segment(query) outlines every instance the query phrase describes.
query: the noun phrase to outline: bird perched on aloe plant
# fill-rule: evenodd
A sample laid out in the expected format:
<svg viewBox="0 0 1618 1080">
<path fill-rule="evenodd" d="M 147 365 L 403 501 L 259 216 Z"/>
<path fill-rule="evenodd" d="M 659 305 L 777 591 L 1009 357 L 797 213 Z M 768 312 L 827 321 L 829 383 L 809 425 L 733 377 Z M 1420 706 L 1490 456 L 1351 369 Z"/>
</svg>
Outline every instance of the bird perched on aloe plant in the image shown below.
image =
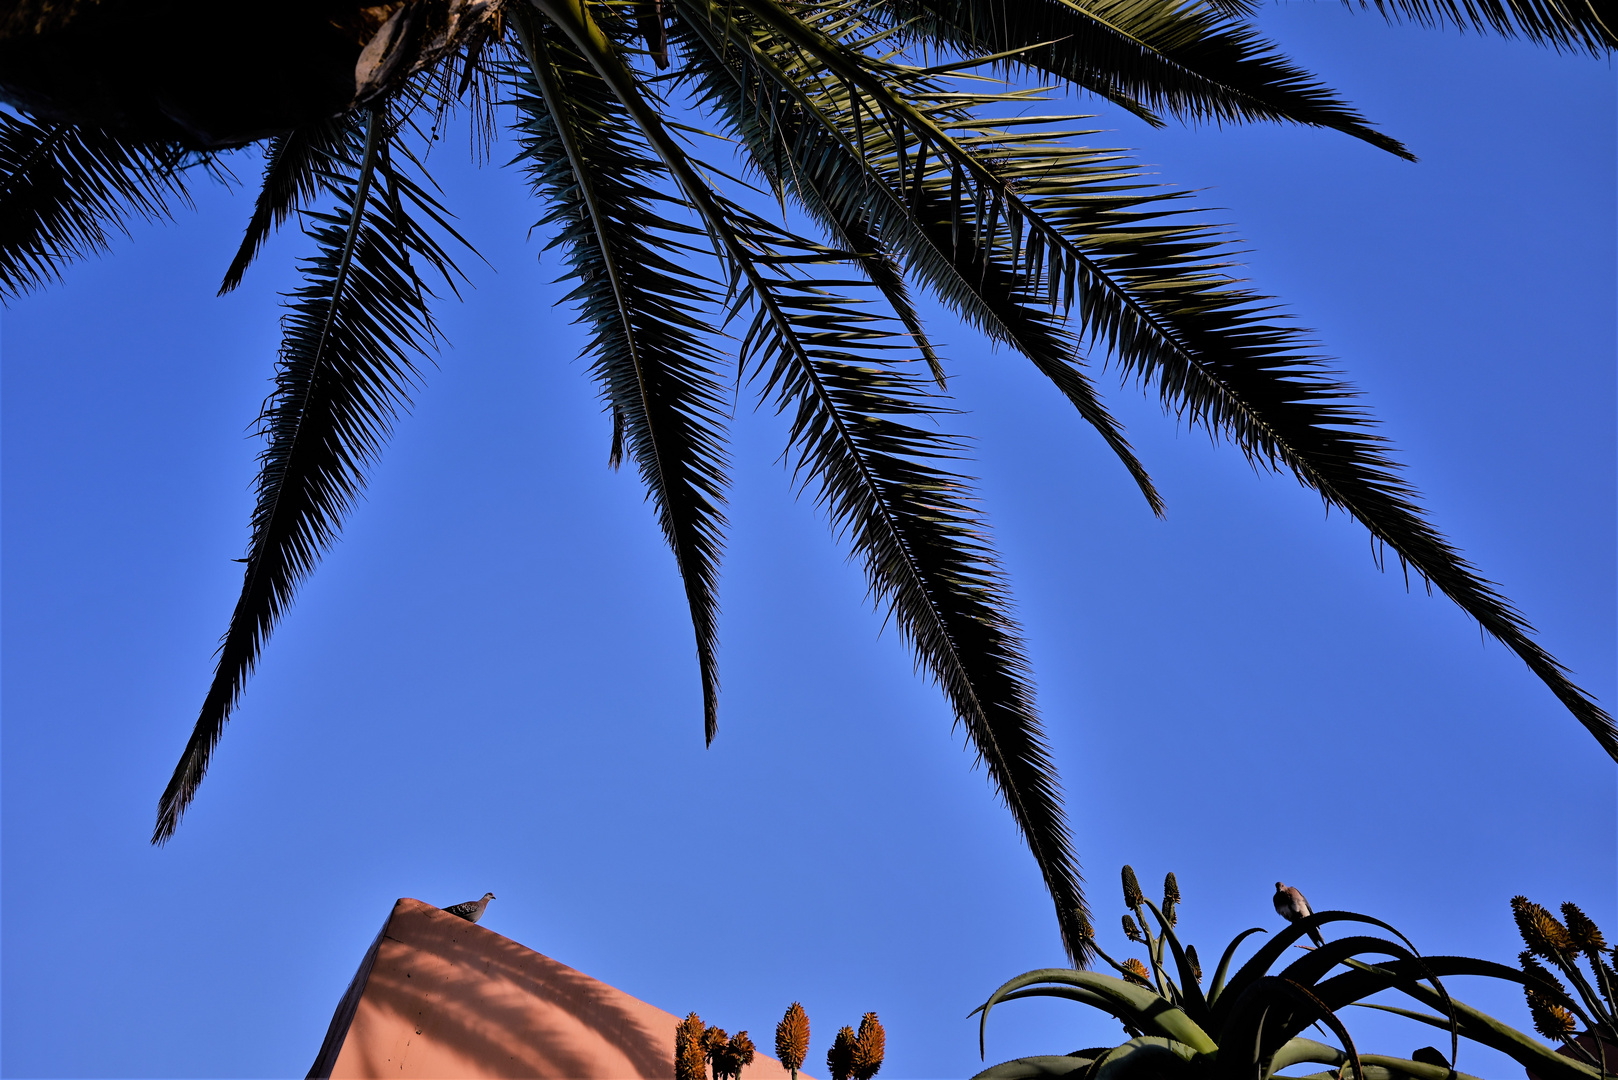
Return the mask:
<svg viewBox="0 0 1618 1080">
<path fill-rule="evenodd" d="M 443 908 L 445 912 L 473 923 L 479 922 L 489 902 L 497 897 L 491 892 L 486 892 L 481 899 L 462 903 Z"/>
<path fill-rule="evenodd" d="M 1312 909 L 1300 890 L 1278 881 L 1273 899 L 1275 911 L 1290 922 L 1297 922 L 1313 915 Z M 1311 928 L 1308 932 L 1311 939 L 1317 947 L 1325 945 L 1324 939 L 1316 929 Z"/>
</svg>

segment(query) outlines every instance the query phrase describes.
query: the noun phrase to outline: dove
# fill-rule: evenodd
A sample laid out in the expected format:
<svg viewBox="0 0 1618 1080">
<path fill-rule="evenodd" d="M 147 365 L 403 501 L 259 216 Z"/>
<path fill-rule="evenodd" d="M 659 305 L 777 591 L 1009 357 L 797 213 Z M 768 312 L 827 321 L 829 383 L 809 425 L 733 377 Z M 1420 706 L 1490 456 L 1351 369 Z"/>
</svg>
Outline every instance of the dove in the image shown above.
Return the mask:
<svg viewBox="0 0 1618 1080">
<path fill-rule="evenodd" d="M 1425 1046 L 1414 1051 L 1411 1056 L 1411 1060 L 1423 1064 L 1434 1065 L 1448 1069 L 1451 1064 L 1438 1049 L 1431 1046 Z"/>
<path fill-rule="evenodd" d="M 1313 912 L 1307 900 L 1299 890 L 1276 881 L 1276 891 L 1273 898 L 1275 911 L 1290 922 L 1297 922 L 1311 916 Z M 1322 946 L 1326 943 L 1317 930 L 1311 928 L 1308 932 L 1311 939 L 1317 946 Z"/>
<path fill-rule="evenodd" d="M 481 899 L 462 903 L 443 908 L 445 912 L 473 923 L 479 922 L 489 901 L 496 898 L 492 892 L 486 892 Z"/>
</svg>

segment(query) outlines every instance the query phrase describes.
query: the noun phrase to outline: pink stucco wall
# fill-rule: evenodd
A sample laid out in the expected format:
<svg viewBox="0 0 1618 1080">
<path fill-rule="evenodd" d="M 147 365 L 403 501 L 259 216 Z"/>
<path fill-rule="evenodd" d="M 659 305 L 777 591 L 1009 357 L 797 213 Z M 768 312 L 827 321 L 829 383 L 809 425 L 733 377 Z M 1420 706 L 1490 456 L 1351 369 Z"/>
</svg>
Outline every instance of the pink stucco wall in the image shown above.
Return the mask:
<svg viewBox="0 0 1618 1080">
<path fill-rule="evenodd" d="M 679 1018 L 493 932 L 414 899 L 400 899 L 340 1005 L 309 1077 L 489 1078 L 521 1077 L 672 1080 L 674 1032 Z M 742 1080 L 776 1080 L 788 1075 L 777 1061 L 760 1053 Z M 752 1033 L 761 1045 L 773 1038 L 773 1030 Z"/>
</svg>

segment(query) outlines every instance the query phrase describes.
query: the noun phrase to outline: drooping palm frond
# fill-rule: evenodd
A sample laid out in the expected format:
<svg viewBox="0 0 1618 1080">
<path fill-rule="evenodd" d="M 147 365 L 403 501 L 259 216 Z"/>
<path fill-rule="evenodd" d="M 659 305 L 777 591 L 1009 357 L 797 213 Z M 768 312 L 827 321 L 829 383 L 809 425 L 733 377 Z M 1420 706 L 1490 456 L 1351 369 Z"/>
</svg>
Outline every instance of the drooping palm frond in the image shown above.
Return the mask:
<svg viewBox="0 0 1618 1080">
<path fill-rule="evenodd" d="M 512 14 L 528 63 L 515 104 L 522 112 L 522 154 L 537 192 L 553 207 L 544 222 L 560 226 L 570 273 L 579 283 L 570 295 L 594 332 L 587 351 L 594 359 L 592 370 L 615 417 L 615 448 L 622 440 L 637 466 L 683 580 L 694 629 L 703 690 L 705 739 L 711 743 L 718 728 L 717 579 L 725 522 L 721 509 L 727 470 L 720 427 L 728 409 L 714 372 L 717 358 L 703 340 L 702 308 L 712 306 L 709 284 L 691 271 L 691 249 L 681 238 L 702 237 L 702 231 L 668 219 L 676 200 L 651 185 L 666 181 L 667 171 L 637 144 L 623 107 L 558 30 L 518 7 Z"/>
<path fill-rule="evenodd" d="M 1610 55 L 1618 46 L 1618 13 L 1604 0 L 1343 0 L 1348 8 L 1375 9 L 1391 22 L 1411 22 L 1425 26 L 1447 26 L 1526 39 L 1562 51 L 1585 52 L 1595 56 Z"/>
<path fill-rule="evenodd" d="M 703 97 L 714 105 L 752 155 L 754 163 L 797 196 L 806 210 L 833 234 L 874 239 L 885 265 L 901 262 L 973 326 L 1031 359 L 1039 370 L 1052 379 L 1130 471 L 1155 513 L 1162 514 L 1163 503 L 1119 426 L 1100 401 L 1084 373 L 1073 364 L 1077 343 L 1061 328 L 1057 317 L 1001 268 L 984 262 L 972 237 L 962 235 L 961 221 L 925 191 L 928 149 L 922 144 L 905 156 L 891 126 L 870 119 L 881 112 L 808 56 L 760 32 L 750 19 L 731 15 L 723 41 L 711 30 L 717 13 L 713 6 L 686 21 L 691 41 L 686 54 Z M 746 50 L 749 65 L 770 89 L 751 86 L 725 60 L 731 49 Z M 764 109 L 757 103 L 765 92 L 780 94 L 781 100 Z M 1069 184 L 1082 179 L 1083 171 L 1068 169 L 1063 174 Z M 861 266 L 880 287 L 883 280 L 864 262 Z M 956 111 L 943 118 L 945 125 L 967 114 Z"/>
<path fill-rule="evenodd" d="M 288 215 L 311 202 L 320 190 L 322 175 L 331 171 L 335 159 L 354 138 L 354 128 L 361 123 L 360 113 L 313 122 L 271 139 L 268 145 L 261 189 L 243 240 L 224 277 L 218 295 L 223 295 L 235 289 L 270 233 L 284 222 Z"/>
<path fill-rule="evenodd" d="M 895 0 L 894 11 L 919 38 L 940 49 L 969 57 L 1005 54 L 1004 65 L 1072 83 L 1158 123 L 1157 112 L 1194 123 L 1288 122 L 1337 130 L 1407 159 L 1413 156 L 1398 141 L 1375 130 L 1360 113 L 1231 12 L 1190 0 L 1028 0 L 1012 5 L 989 0 Z"/>
<path fill-rule="evenodd" d="M 0 299 L 12 299 L 61 277 L 63 266 L 75 259 L 108 250 L 113 232 L 126 232 L 126 222 L 132 217 L 148 220 L 170 217 L 173 203 L 191 205 L 181 169 L 191 162 L 181 148 L 128 142 L 96 129 L 83 129 L 64 123 L 42 123 L 0 112 Z"/>
<path fill-rule="evenodd" d="M 838 80 L 848 101 L 836 143 L 857 146 L 861 201 L 894 209 L 883 230 L 918 269 L 940 271 L 942 244 L 916 244 L 914 233 L 931 229 L 958 263 L 963 246 L 981 282 L 998 266 L 1022 299 L 1046 295 L 1053 310 L 1070 308 L 1083 341 L 1105 349 L 1125 371 L 1156 387 L 1168 409 L 1233 441 L 1256 465 L 1290 471 L 1334 507 L 1346 511 L 1521 658 L 1617 760 L 1618 727 L 1533 639 L 1529 623 L 1422 517 L 1414 490 L 1403 479 L 1352 390 L 1267 303 L 1228 276 L 1223 237 L 1206 228 L 1172 223 L 1179 200 L 1171 192 L 1131 192 L 1131 177 L 1102 154 L 1020 131 L 1020 122 L 988 122 L 972 115 L 971 105 L 1003 100 L 1003 96 L 954 93 L 932 84 L 927 72 L 873 60 L 823 28 L 832 24 L 848 34 L 851 19 L 788 17 L 772 0 L 734 0 L 769 34 L 824 70 L 813 72 L 817 88 Z M 807 103 L 823 127 L 836 124 L 836 110 Z M 942 211 L 930 222 L 915 210 L 932 203 Z"/>
<path fill-rule="evenodd" d="M 909 421 L 938 412 L 922 378 L 885 359 L 904 342 L 838 293 L 863 284 L 813 275 L 807 267 L 849 261 L 851 253 L 825 249 L 764 221 L 717 194 L 669 133 L 606 35 L 586 10 L 568 0 L 537 0 L 536 7 L 562 30 L 607 84 L 704 221 L 737 288 L 737 305 L 754 311 L 742 351 L 762 374 L 764 389 L 792 419 L 791 439 L 800 478 L 818 488 L 818 502 L 863 561 L 874 598 L 886 605 L 923 666 L 937 679 L 1031 851 L 1053 899 L 1065 945 L 1075 962 L 1088 958 L 1088 916 L 1061 802 L 1056 770 L 1043 736 L 1019 636 L 985 527 L 970 503 L 966 479 L 938 467 L 940 460 L 959 455 L 955 440 Z"/>
<path fill-rule="evenodd" d="M 455 268 L 439 243 L 405 212 L 404 205 L 441 223 L 441 210 L 415 182 L 402 175 L 390 151 L 391 132 L 384 105 L 367 111 L 362 138 L 335 147 L 319 178 L 336 203 L 331 210 L 305 212 L 317 253 L 303 264 L 305 284 L 291 296 L 273 391 L 258 421 L 267 443 L 260 456 L 257 499 L 242 590 L 220 648 L 215 674 L 183 754 L 160 800 L 152 842 L 161 844 L 172 835 L 191 800 L 264 643 L 303 580 L 335 538 L 416 379 L 415 359 L 437 336 L 416 265 L 423 262 L 449 279 Z"/>
<path fill-rule="evenodd" d="M 978 80 L 980 70 L 1032 72 L 1079 85 L 1151 120 L 1286 121 L 1337 129 L 1398 154 L 1408 153 L 1247 27 L 1248 0 L 516 0 L 459 5 L 476 23 L 467 33 L 403 34 L 394 75 L 367 87 L 390 112 L 366 108 L 281 135 L 271 147 L 259 203 L 221 292 L 233 288 L 271 230 L 299 209 L 319 250 L 291 302 L 274 391 L 260 420 L 267 439 L 245 581 L 191 742 L 160 804 L 155 843 L 173 834 L 271 629 L 338 530 L 416 379 L 415 361 L 435 338 L 419 268 L 433 267 L 454 287 L 449 259 L 415 215 L 454 235 L 436 202 L 397 165 L 413 160 L 395 128 L 433 127 L 464 106 L 487 136 L 493 70 L 514 78 L 520 154 L 576 285 L 569 295 L 592 332 L 586 353 L 614 423 L 611 462 L 633 458 L 682 576 L 695 633 L 708 740 L 717 729 L 717 570 L 723 542 L 724 406 L 709 318 L 733 300 L 754 385 L 790 420 L 789 459 L 863 565 L 871 591 L 942 689 L 1041 868 L 1071 957 L 1082 964 L 1093 950 L 1081 882 L 1009 595 L 968 481 L 951 463 L 963 447 L 940 431 L 946 372 L 911 296 L 917 285 L 1047 376 L 1123 462 L 1157 513 L 1163 503 L 1092 381 L 1089 362 L 1106 356 L 1183 418 L 1235 443 L 1257 466 L 1288 472 L 1354 517 L 1521 656 L 1617 758 L 1613 723 L 1532 639 L 1526 621 L 1430 526 L 1350 390 L 1290 324 L 1232 276 L 1226 236 L 1192 219 L 1185 196 L 1148 183 L 1118 151 L 1089 148 L 1078 118 L 1029 115 L 1043 94 Z M 23 189 L 44 191 L 16 239 L 0 233 L 11 293 L 52 275 L 65 257 L 99 248 L 128 213 L 165 213 L 164 197 L 183 192 L 167 151 L 95 144 L 92 135 L 7 120 L 0 201 Z M 823 246 L 754 215 L 719 190 L 720 169 L 688 155 L 669 113 L 691 104 L 710 112 L 784 206 L 790 198 L 824 234 Z M 1366 0 L 1493 27 L 1492 4 L 1553 45 L 1581 19 L 1538 0 Z M 718 257 L 723 286 L 699 273 L 703 234 Z M 515 68 L 501 36 L 511 24 L 525 45 Z M 310 210 L 324 191 L 336 207 Z"/>
<path fill-rule="evenodd" d="M 1019 629 L 1009 615 L 1010 599 L 985 523 L 974 506 L 968 479 L 940 465 L 962 454 L 958 441 L 915 422 L 938 413 L 922 375 L 880 358 L 897 343 L 876 320 L 828 290 L 856 284 L 787 275 L 785 261 L 768 274 L 769 261 L 809 253 L 756 221 L 745 228 L 749 240 L 767 253 L 743 296 L 756 302 L 756 315 L 744 341 L 744 352 L 763 369 L 779 409 L 792 417 L 791 437 L 799 476 L 819 489 L 818 502 L 863 562 L 873 598 L 885 605 L 924 666 L 939 684 L 1035 858 L 1053 900 L 1069 960 L 1082 965 L 1089 960 L 1088 912 L 1062 806 L 1057 770 L 1045 740 Z"/>
</svg>

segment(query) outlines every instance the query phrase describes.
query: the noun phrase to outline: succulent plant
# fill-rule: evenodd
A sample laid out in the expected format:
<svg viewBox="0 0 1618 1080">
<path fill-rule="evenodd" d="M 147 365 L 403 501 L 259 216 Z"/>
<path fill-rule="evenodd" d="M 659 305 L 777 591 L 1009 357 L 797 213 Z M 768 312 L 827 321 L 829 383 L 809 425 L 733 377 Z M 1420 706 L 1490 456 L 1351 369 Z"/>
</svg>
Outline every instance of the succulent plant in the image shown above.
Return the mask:
<svg viewBox="0 0 1618 1080">
<path fill-rule="evenodd" d="M 1119 1045 L 1010 1060 L 979 1073 L 975 1080 L 1023 1080 L 1065 1076 L 1086 1080 L 1267 1080 L 1289 1068 L 1310 1063 L 1331 1067 L 1300 1080 L 1474 1080 L 1454 1067 L 1462 1038 L 1507 1054 L 1539 1080 L 1597 1080 L 1618 1074 L 1618 1054 L 1601 1061 L 1603 1043 L 1618 1047 L 1614 1002 L 1618 981 L 1602 957 L 1605 941 L 1595 924 L 1573 905 L 1564 905 L 1565 927 L 1545 909 L 1520 897 L 1511 906 L 1527 946 L 1520 968 L 1462 956 L 1421 956 L 1405 936 L 1379 919 L 1349 911 L 1321 911 L 1290 924 L 1231 972 L 1240 945 L 1263 928 L 1246 929 L 1227 945 L 1205 989 L 1195 950 L 1182 946 L 1166 913 L 1141 894 L 1132 869 L 1124 867 L 1125 903 L 1152 916 L 1139 924 L 1149 960 L 1115 961 L 1092 941 L 1094 951 L 1118 976 L 1061 967 L 1027 972 L 1000 986 L 979 1009 L 981 1051 L 989 1011 L 1002 1002 L 1035 997 L 1063 998 L 1101 1010 L 1119 1020 L 1129 1038 Z M 1407 1058 L 1360 1053 L 1338 1012 L 1350 1004 L 1379 1009 L 1437 1028 L 1449 1035 L 1449 1054 L 1424 1046 Z M 1441 980 L 1457 974 L 1493 978 L 1523 985 L 1537 1030 L 1562 1045 L 1559 1051 L 1451 997 Z M 1287 962 L 1288 951 L 1311 932 L 1338 923 L 1363 924 L 1392 936 L 1358 934 L 1339 938 Z M 1431 1012 L 1368 1002 L 1369 997 L 1397 990 Z M 1315 1024 L 1332 1033 L 1340 1047 L 1303 1036 Z M 1572 996 L 1536 956 L 1552 962 L 1575 988 Z M 1582 951 L 1590 968 L 1589 977 L 1576 963 Z"/>
</svg>

